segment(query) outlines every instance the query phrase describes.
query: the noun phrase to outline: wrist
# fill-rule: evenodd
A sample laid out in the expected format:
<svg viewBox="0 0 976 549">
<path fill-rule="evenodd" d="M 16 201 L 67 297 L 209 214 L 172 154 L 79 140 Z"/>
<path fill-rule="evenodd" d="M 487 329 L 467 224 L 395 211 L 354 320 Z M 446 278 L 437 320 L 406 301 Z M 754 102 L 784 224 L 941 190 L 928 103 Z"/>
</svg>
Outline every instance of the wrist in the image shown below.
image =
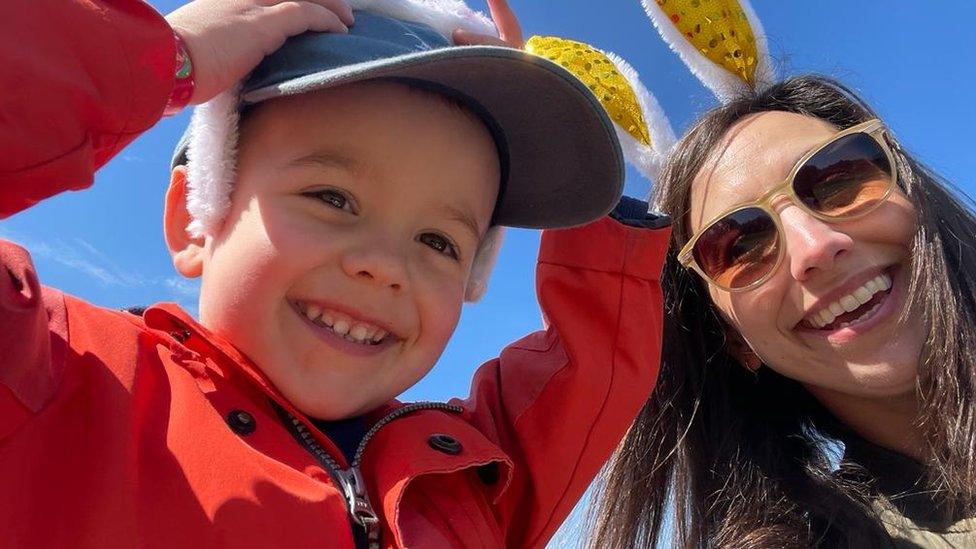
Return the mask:
<svg viewBox="0 0 976 549">
<path fill-rule="evenodd" d="M 174 33 L 176 48 L 174 67 L 174 86 L 163 112 L 163 116 L 171 116 L 180 112 L 188 105 L 193 94 L 195 84 L 193 66 L 189 53 L 185 43 L 178 33 Z"/>
</svg>

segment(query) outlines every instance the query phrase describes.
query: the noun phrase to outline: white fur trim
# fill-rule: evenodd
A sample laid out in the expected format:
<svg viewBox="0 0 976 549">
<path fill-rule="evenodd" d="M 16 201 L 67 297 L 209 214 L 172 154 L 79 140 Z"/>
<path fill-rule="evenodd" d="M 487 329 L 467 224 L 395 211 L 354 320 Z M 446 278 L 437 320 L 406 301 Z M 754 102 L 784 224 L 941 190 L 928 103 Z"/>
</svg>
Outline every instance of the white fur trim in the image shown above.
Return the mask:
<svg viewBox="0 0 976 549">
<path fill-rule="evenodd" d="M 187 151 L 187 209 L 192 219 L 186 230 L 194 237 L 215 234 L 229 208 L 232 186 L 236 173 L 236 153 L 238 138 L 238 92 L 236 88 L 220 94 L 195 109 L 190 124 L 190 135 Z"/>
<path fill-rule="evenodd" d="M 505 229 L 501 226 L 492 226 L 487 232 L 480 245 L 473 262 L 470 278 L 465 293 L 465 302 L 478 302 L 487 291 L 488 281 L 499 254 L 502 243 L 504 239 Z"/>
<path fill-rule="evenodd" d="M 636 70 L 621 57 L 611 52 L 603 52 L 615 65 L 618 70 L 628 82 L 635 93 L 647 127 L 651 142 L 650 147 L 642 144 L 618 124 L 614 125 L 626 159 L 645 177 L 650 181 L 654 181 L 662 168 L 667 155 L 676 142 L 676 138 L 668 118 L 654 96 L 642 82 Z"/>
<path fill-rule="evenodd" d="M 459 28 L 473 32 L 497 36 L 498 32 L 490 19 L 483 14 L 471 9 L 462 0 L 348 0 L 349 7 L 384 15 L 405 21 L 426 24 L 450 39 L 454 30 Z"/>
<path fill-rule="evenodd" d="M 661 35 L 673 51 L 675 51 L 695 76 L 709 88 L 721 102 L 727 103 L 737 98 L 745 96 L 752 92 L 746 83 L 736 75 L 710 60 L 685 38 L 670 20 L 668 16 L 655 0 L 642 0 L 644 9 Z M 756 91 L 761 91 L 769 87 L 776 80 L 764 31 L 756 14 L 748 0 L 738 0 L 746 16 L 756 40 L 757 62 L 755 75 L 756 81 Z"/>
</svg>

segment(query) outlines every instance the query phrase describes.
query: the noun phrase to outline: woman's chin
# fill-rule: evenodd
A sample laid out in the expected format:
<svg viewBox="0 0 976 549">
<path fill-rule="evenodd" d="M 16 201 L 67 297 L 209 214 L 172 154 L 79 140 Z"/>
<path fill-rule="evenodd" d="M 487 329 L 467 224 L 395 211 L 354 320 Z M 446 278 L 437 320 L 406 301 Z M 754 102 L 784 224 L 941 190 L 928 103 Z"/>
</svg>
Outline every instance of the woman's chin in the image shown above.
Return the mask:
<svg viewBox="0 0 976 549">
<path fill-rule="evenodd" d="M 803 383 L 814 394 L 827 392 L 859 398 L 893 398 L 912 394 L 916 391 L 919 368 L 917 362 L 903 362 L 849 363 L 843 366 L 844 374 L 829 380 L 824 379 Z"/>
</svg>

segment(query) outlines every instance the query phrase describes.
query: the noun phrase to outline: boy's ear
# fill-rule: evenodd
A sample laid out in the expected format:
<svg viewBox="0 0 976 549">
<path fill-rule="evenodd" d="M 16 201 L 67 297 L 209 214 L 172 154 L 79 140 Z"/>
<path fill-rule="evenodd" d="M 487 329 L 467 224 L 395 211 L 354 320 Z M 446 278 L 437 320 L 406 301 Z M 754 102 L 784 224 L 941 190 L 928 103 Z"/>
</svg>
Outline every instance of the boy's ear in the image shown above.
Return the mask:
<svg viewBox="0 0 976 549">
<path fill-rule="evenodd" d="M 186 206 L 186 198 L 187 178 L 185 166 L 176 166 L 171 173 L 171 180 L 166 195 L 164 213 L 164 235 L 166 243 L 171 255 L 174 266 L 179 273 L 185 277 L 192 278 L 199 277 L 203 272 L 204 243 L 204 237 L 192 237 L 187 230 L 191 217 Z"/>
</svg>

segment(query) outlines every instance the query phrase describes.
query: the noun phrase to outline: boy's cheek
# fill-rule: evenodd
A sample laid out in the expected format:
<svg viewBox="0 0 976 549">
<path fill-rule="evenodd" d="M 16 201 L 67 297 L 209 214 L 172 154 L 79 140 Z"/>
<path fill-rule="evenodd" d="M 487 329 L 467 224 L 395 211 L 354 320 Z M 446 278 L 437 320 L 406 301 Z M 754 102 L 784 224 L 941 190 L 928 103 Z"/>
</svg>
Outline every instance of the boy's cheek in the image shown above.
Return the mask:
<svg viewBox="0 0 976 549">
<path fill-rule="evenodd" d="M 450 299 L 438 304 L 439 306 L 427 314 L 427 326 L 425 330 L 433 336 L 431 344 L 437 348 L 428 351 L 433 355 L 431 366 L 444 350 L 458 325 L 461 313 L 463 293 L 458 292 L 453 294 Z"/>
<path fill-rule="evenodd" d="M 260 246 L 233 249 L 225 248 L 214 255 L 204 271 L 200 297 L 200 320 L 204 326 L 223 335 L 239 348 L 249 354 L 259 351 L 253 347 L 263 341 L 272 327 L 285 312 L 287 287 L 284 262 L 276 262 L 274 254 Z"/>
</svg>

